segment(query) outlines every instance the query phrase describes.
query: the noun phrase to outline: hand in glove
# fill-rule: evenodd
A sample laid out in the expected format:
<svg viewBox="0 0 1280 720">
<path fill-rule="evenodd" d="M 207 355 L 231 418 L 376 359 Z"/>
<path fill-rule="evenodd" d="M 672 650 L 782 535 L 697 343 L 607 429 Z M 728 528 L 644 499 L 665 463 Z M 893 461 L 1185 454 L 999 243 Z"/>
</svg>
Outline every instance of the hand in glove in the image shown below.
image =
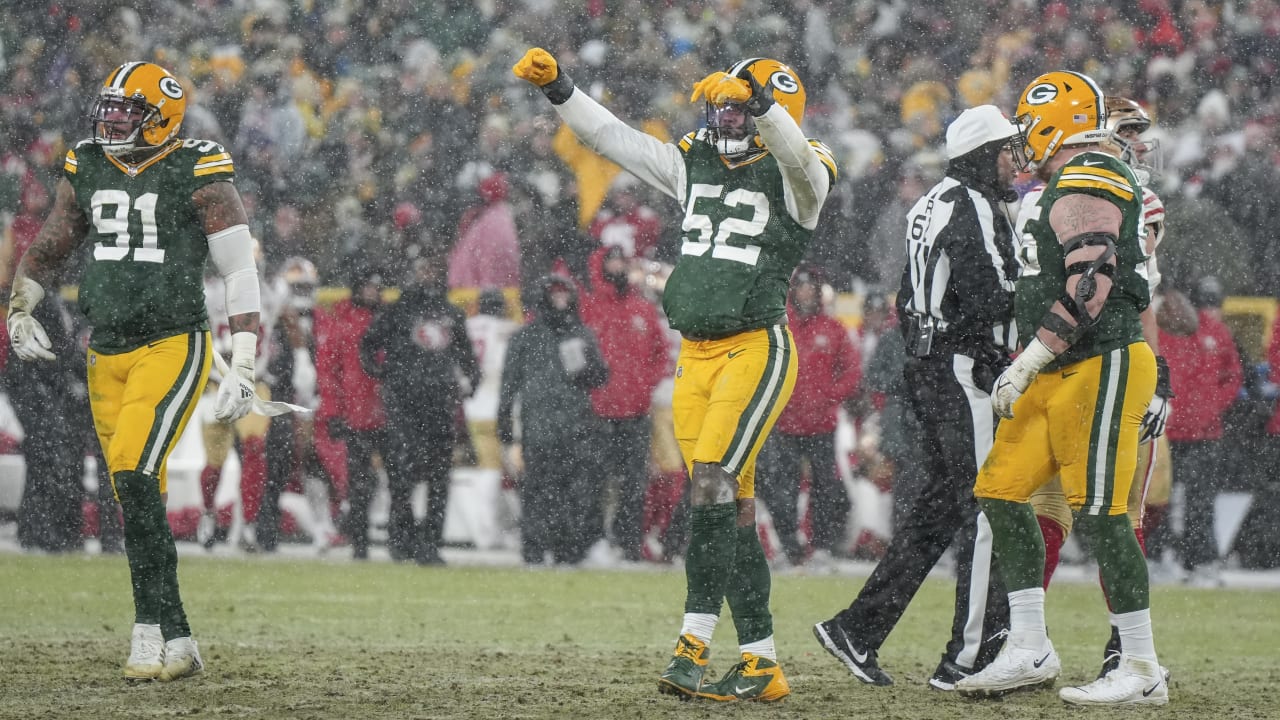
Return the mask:
<svg viewBox="0 0 1280 720">
<path fill-rule="evenodd" d="M 1171 409 L 1170 400 L 1175 396 L 1171 388 L 1169 369 L 1167 363 L 1163 357 L 1157 356 L 1157 383 L 1155 392 L 1141 422 L 1139 439 L 1141 444 L 1160 437 L 1164 434 Z"/>
<path fill-rule="evenodd" d="M 560 70 L 553 55 L 544 49 L 535 47 L 528 50 L 525 54 L 511 69 L 514 75 L 539 87 L 552 103 L 557 105 L 566 101 L 573 92 L 574 86 L 571 78 Z"/>
<path fill-rule="evenodd" d="M 56 359 L 54 354 L 50 350 L 51 344 L 46 332 L 41 324 L 26 311 L 14 310 L 8 315 L 7 326 L 13 348 L 18 357 L 25 361 L 42 360 L 50 361 Z"/>
<path fill-rule="evenodd" d="M 15 283 L 10 300 L 10 308 L 7 320 L 7 327 L 13 349 L 20 359 L 25 361 L 42 360 L 56 360 L 55 356 L 50 350 L 51 344 L 47 334 L 41 323 L 29 313 L 44 297 L 44 290 L 39 284 L 27 277 L 20 277 Z"/>
<path fill-rule="evenodd" d="M 1033 339 L 1030 343 L 1008 368 L 996 378 L 991 396 L 992 406 L 997 415 L 1003 418 L 1013 418 L 1013 406 L 1030 385 L 1041 369 L 1057 356 L 1039 339 Z"/>
<path fill-rule="evenodd" d="M 697 102 L 700 96 L 713 105 L 724 105 L 732 103 L 743 104 L 749 114 L 755 117 L 763 115 L 775 103 L 771 92 L 764 92 L 764 88 L 757 82 L 754 76 L 747 74 L 746 79 L 729 75 L 721 70 L 710 74 L 695 84 L 689 102 Z"/>
<path fill-rule="evenodd" d="M 252 411 L 256 397 L 254 360 L 256 353 L 257 338 L 255 333 L 239 332 L 233 335 L 232 340 L 233 349 L 230 370 L 222 379 L 215 401 L 214 416 L 219 422 L 230 423 L 241 419 Z"/>
<path fill-rule="evenodd" d="M 718 71 L 708 75 L 695 84 L 689 102 L 696 102 L 701 98 L 714 105 L 722 105 L 730 103 L 745 103 L 752 95 L 752 86 L 747 81 L 737 77 L 731 76 L 722 71 Z"/>
</svg>

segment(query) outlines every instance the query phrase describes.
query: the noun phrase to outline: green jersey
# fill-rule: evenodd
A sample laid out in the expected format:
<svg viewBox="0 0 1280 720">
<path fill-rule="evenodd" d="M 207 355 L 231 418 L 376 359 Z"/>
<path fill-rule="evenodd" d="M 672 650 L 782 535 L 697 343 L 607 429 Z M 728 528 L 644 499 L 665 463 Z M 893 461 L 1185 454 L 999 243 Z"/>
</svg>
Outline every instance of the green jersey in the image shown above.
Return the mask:
<svg viewBox="0 0 1280 720">
<path fill-rule="evenodd" d="M 785 321 L 787 293 L 791 274 L 804 255 L 813 233 L 796 222 L 786 210 L 783 178 L 775 158 L 767 152 L 746 163 L 730 167 L 712 144 L 695 139 L 692 133 L 677 144 L 684 156 L 686 183 L 681 255 L 665 286 L 662 305 L 672 327 L 691 338 L 718 338 Z M 821 151 L 825 151 L 817 141 L 809 141 Z"/>
<path fill-rule="evenodd" d="M 1109 154 L 1098 152 L 1084 152 L 1073 158 L 1050 178 L 1035 207 L 1024 213 L 1026 220 L 1019 258 L 1022 268 L 1016 284 L 1016 318 L 1023 346 L 1030 341 L 1046 312 L 1065 293 L 1067 275 L 1063 248 L 1049 222 L 1049 210 L 1057 200 L 1070 193 L 1083 193 L 1104 199 L 1114 204 L 1122 212 L 1122 222 L 1117 240 L 1113 285 L 1096 324 L 1045 369 L 1053 370 L 1143 340 L 1140 314 L 1150 303 L 1150 289 L 1144 273 L 1142 189 L 1127 164 Z"/>
<path fill-rule="evenodd" d="M 79 305 L 93 329 L 89 345 L 96 351 L 109 354 L 131 350 L 157 339 L 208 327 L 202 278 L 209 247 L 192 195 L 206 184 L 233 179 L 235 170 L 229 154 L 217 142 L 177 139 L 149 160 L 133 168 L 110 157 L 91 141 L 82 141 L 65 156 L 64 173 L 74 189 L 77 203 L 90 221 L 88 259 L 79 290 Z"/>
</svg>

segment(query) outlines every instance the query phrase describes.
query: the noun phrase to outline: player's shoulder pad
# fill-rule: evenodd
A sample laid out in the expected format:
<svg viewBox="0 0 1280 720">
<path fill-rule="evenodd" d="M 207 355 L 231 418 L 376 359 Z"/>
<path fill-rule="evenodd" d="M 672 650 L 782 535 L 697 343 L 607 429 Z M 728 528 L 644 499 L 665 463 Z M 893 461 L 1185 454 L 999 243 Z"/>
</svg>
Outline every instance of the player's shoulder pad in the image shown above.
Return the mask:
<svg viewBox="0 0 1280 720">
<path fill-rule="evenodd" d="M 78 169 L 79 159 L 77 155 L 77 151 L 83 148 L 92 148 L 96 146 L 96 141 L 92 138 L 85 138 L 78 141 L 68 150 L 64 156 L 64 161 L 63 170 L 66 175 L 77 175 Z"/>
<path fill-rule="evenodd" d="M 223 175 L 234 176 L 235 170 L 230 153 L 220 144 L 214 141 L 194 138 L 182 139 L 182 151 L 193 158 L 192 172 L 194 177 L 202 177 Z"/>
<path fill-rule="evenodd" d="M 1084 152 L 1070 159 L 1056 174 L 1055 187 L 1062 190 L 1082 192 L 1125 202 L 1130 202 L 1141 193 L 1140 186 L 1128 165 L 1118 158 L 1104 152 Z"/>
<path fill-rule="evenodd" d="M 830 173 L 833 182 L 838 178 L 838 170 L 834 155 L 828 146 L 824 143 L 816 139 L 809 138 L 808 142 L 814 149 L 817 153 L 821 161 L 827 168 Z"/>
<path fill-rule="evenodd" d="M 701 139 L 700 135 L 706 131 L 702 130 L 692 131 L 683 136 L 676 144 L 682 154 L 688 154 L 694 143 Z"/>
</svg>

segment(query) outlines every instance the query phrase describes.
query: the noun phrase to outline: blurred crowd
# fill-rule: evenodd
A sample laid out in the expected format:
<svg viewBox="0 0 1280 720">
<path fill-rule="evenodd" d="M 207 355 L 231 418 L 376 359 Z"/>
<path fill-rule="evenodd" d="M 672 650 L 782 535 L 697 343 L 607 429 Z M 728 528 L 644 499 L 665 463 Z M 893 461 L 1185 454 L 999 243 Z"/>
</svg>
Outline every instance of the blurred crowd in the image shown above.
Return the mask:
<svg viewBox="0 0 1280 720">
<path fill-rule="evenodd" d="M 0 222 L 7 247 L 35 233 L 49 207 L 65 150 L 91 134 L 86 112 L 106 73 L 126 60 L 153 60 L 178 75 L 190 99 L 181 135 L 220 142 L 231 152 L 267 277 L 282 276 L 300 257 L 314 266 L 313 285 L 354 287 L 377 271 L 387 286 L 414 286 L 425 265 L 442 269 L 449 289 L 518 288 L 526 311 L 546 300 L 542 278 L 556 270 L 591 292 L 593 253 L 616 246 L 633 264 L 633 275 L 660 286 L 661 266 L 678 252 L 679 223 L 672 204 L 578 144 L 540 96 L 510 74 L 511 64 L 532 44 L 551 50 L 579 85 L 627 121 L 663 139 L 676 138 L 704 122 L 702 105 L 687 102 L 694 81 L 743 57 L 765 54 L 793 65 L 808 91 L 805 131 L 833 148 L 841 171 L 806 260 L 827 286 L 883 306 L 885 290 L 896 287 L 904 260 L 905 210 L 946 170 L 942 132 L 960 110 L 988 102 L 1010 110 L 1027 80 L 1049 69 L 1075 69 L 1095 77 L 1107 92 L 1135 98 L 1151 112 L 1162 165 L 1152 181 L 1169 211 L 1161 268 L 1169 285 L 1190 292 L 1213 277 L 1224 295 L 1280 296 L 1280 245 L 1273 218 L 1280 212 L 1280 92 L 1280 4 L 1274 0 L 933 0 L 790 0 L 657 0 L 383 0 L 154 0 L 129 3 L 12 3 L 0 28 Z M 1243 385 L 1275 388 L 1254 370 L 1261 356 L 1243 358 Z M 640 520 L 628 518 L 629 556 L 636 554 Z"/>
</svg>

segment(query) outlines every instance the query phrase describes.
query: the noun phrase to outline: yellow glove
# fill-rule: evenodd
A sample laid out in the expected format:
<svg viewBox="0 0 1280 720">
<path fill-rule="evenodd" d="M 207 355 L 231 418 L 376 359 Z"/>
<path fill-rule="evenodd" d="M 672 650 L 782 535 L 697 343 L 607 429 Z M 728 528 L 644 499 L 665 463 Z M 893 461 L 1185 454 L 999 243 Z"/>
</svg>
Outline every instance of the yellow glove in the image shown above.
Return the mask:
<svg viewBox="0 0 1280 720">
<path fill-rule="evenodd" d="M 697 102 L 701 96 L 714 105 L 721 105 L 729 103 L 745 103 L 752 95 L 752 87 L 746 80 L 728 75 L 722 71 L 718 71 L 709 75 L 694 85 L 690 102 Z"/>
<path fill-rule="evenodd" d="M 513 73 L 518 77 L 540 87 L 544 86 L 554 81 L 559 74 L 558 64 L 554 57 L 546 50 L 534 47 L 528 50 L 525 54 L 512 68 Z"/>
</svg>

